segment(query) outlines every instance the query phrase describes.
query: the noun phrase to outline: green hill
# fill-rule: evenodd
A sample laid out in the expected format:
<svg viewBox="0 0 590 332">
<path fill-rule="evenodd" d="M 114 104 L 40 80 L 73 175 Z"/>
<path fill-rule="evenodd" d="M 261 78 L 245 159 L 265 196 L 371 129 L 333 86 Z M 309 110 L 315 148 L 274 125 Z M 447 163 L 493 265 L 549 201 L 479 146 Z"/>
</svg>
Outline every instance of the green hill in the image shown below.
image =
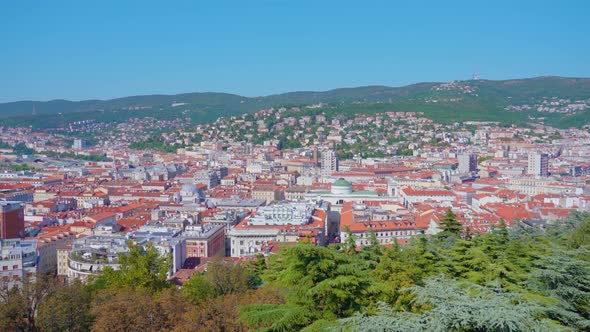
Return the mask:
<svg viewBox="0 0 590 332">
<path fill-rule="evenodd" d="M 423 111 L 426 115 L 438 121 L 456 121 L 477 120 L 510 121 L 537 121 L 542 117 L 549 124 L 561 127 L 582 126 L 590 122 L 590 108 L 569 113 L 537 112 L 536 107 L 545 100 L 555 100 L 586 101 L 590 107 L 590 78 L 569 78 L 548 76 L 534 78 L 497 81 L 485 80 L 473 80 L 444 83 L 420 83 L 402 87 L 370 86 L 338 89 L 320 92 L 304 91 L 257 97 L 247 97 L 223 93 L 189 93 L 173 95 L 157 95 L 135 96 L 106 100 L 92 100 L 78 101 L 56 100 L 44 102 L 23 101 L 0 104 L 0 122 L 5 125 L 31 125 L 35 127 L 51 127 L 62 126 L 70 122 L 89 119 L 105 121 L 123 121 L 128 118 L 151 116 L 162 119 L 180 117 L 188 117 L 197 122 L 211 121 L 220 116 L 240 114 L 279 105 L 302 105 L 324 103 L 363 109 L 407 111 Z M 507 107 L 529 105 L 530 109 L 516 111 Z M 32 115 L 34 109 L 37 115 Z"/>
</svg>

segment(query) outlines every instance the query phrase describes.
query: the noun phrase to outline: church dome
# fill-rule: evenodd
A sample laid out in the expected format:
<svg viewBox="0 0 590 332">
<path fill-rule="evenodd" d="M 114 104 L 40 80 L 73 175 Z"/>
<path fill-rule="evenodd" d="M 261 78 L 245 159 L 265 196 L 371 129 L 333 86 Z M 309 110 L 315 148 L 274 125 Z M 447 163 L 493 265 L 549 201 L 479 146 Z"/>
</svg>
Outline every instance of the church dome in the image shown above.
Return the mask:
<svg viewBox="0 0 590 332">
<path fill-rule="evenodd" d="M 192 184 L 184 184 L 181 188 L 181 193 L 184 194 L 194 194 L 198 193 L 198 189 L 197 189 L 196 185 Z"/>
<path fill-rule="evenodd" d="M 331 189 L 331 193 L 337 195 L 347 195 L 352 193 L 352 184 L 348 181 L 347 181 L 343 178 L 341 178 L 332 183 Z"/>
</svg>

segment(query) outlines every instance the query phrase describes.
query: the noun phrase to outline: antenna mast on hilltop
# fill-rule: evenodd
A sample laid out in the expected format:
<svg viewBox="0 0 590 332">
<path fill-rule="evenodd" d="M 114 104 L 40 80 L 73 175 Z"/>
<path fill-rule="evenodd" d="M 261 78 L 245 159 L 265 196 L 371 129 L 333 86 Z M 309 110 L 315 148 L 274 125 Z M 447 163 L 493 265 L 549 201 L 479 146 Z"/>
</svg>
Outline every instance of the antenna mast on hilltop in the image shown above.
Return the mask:
<svg viewBox="0 0 590 332">
<path fill-rule="evenodd" d="M 36 109 L 34 103 L 33 104 L 32 114 L 33 116 L 37 114 Z"/>
<path fill-rule="evenodd" d="M 480 73 L 479 71 L 475 71 L 474 73 L 473 71 L 472 80 L 479 80 L 480 78 Z"/>
</svg>

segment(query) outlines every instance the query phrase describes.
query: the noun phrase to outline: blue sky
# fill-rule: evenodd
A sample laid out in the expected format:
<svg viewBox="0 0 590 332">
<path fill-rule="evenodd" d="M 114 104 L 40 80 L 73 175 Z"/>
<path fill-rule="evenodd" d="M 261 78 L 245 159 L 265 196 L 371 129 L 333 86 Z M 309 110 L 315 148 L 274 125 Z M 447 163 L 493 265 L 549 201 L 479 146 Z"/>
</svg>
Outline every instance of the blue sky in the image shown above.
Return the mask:
<svg viewBox="0 0 590 332">
<path fill-rule="evenodd" d="M 444 81 L 469 78 L 477 69 L 483 78 L 496 79 L 550 75 L 590 77 L 590 1 L 321 1 L 242 0 L 190 1 L 41 1 L 0 1 L 0 101 L 67 99 L 76 100 L 96 98 L 103 99 L 139 94 L 217 91 L 253 96 L 300 90 L 317 90 L 374 84 L 396 86 L 425 81 Z"/>
</svg>

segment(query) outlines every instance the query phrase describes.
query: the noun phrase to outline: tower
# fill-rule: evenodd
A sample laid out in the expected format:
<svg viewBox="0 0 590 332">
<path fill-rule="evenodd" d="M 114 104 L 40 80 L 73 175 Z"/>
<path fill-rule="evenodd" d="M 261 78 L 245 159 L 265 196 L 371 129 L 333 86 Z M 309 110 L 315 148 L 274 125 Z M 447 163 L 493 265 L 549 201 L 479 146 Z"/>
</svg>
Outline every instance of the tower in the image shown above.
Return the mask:
<svg viewBox="0 0 590 332">
<path fill-rule="evenodd" d="M 459 154 L 457 160 L 458 158 L 458 169 L 460 173 L 466 173 L 475 172 L 477 169 L 477 155 L 475 154 L 465 153 L 465 152 Z"/>
<path fill-rule="evenodd" d="M 545 177 L 549 176 L 549 167 L 548 163 L 549 159 L 548 154 L 544 153 L 540 153 L 536 152 L 537 153 L 530 153 L 528 157 L 528 173 L 536 176 Z"/>
<path fill-rule="evenodd" d="M 327 150 L 322 152 L 321 159 L 321 176 L 326 178 L 331 176 L 332 174 L 333 173 L 338 171 L 338 159 L 335 151 L 333 150 Z"/>
<path fill-rule="evenodd" d="M 315 166 L 319 165 L 319 156 L 318 147 L 316 144 L 313 149 L 313 162 Z"/>
</svg>

